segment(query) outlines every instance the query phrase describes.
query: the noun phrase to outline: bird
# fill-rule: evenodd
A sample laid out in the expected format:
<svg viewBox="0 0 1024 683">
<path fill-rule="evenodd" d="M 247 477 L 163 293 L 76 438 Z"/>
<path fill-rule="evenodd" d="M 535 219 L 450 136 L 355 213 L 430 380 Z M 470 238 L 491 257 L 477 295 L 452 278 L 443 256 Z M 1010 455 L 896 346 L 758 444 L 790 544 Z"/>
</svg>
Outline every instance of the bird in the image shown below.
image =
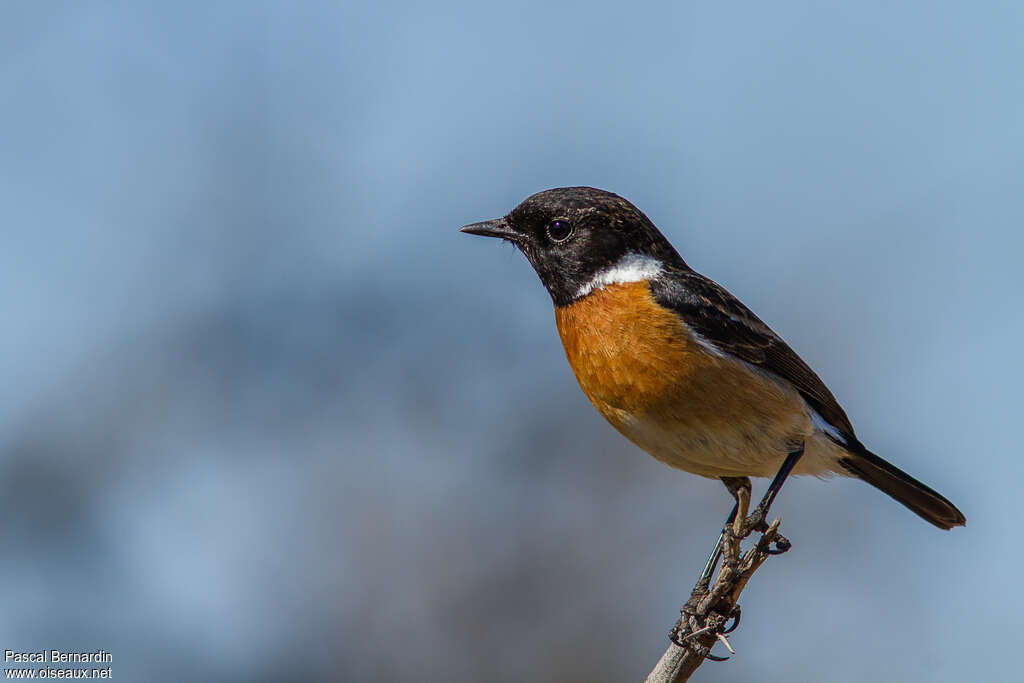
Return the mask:
<svg viewBox="0 0 1024 683">
<path fill-rule="evenodd" d="M 775 477 L 759 508 L 763 514 L 789 474 L 852 477 L 869 483 L 941 530 L 966 525 L 965 515 L 944 496 L 869 450 L 860 442 L 845 411 L 818 375 L 773 330 L 723 287 L 692 269 L 649 218 L 625 198 L 611 192 L 590 187 L 562 187 L 531 194 L 504 217 L 461 227 L 463 233 L 498 238 L 513 244 L 530 262 L 553 301 L 556 325 L 571 369 L 588 400 L 615 429 L 644 451 L 665 464 L 702 477 L 721 480 L 740 505 L 743 492 L 749 502 L 750 477 Z M 728 522 L 738 514 L 735 506 Z"/>
</svg>

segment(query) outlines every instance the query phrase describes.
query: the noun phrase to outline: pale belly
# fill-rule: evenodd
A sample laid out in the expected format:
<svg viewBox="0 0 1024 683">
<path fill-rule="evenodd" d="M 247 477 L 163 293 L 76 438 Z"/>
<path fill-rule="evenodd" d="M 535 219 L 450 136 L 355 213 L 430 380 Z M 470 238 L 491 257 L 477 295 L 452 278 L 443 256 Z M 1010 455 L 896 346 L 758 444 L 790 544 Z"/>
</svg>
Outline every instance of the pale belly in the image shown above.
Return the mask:
<svg viewBox="0 0 1024 683">
<path fill-rule="evenodd" d="M 814 429 L 803 401 L 799 397 L 785 410 L 774 409 L 760 402 L 746 404 L 746 409 L 729 412 L 733 419 L 726 421 L 715 417 L 709 418 L 706 412 L 708 404 L 688 392 L 686 397 L 653 411 L 631 412 L 613 407 L 597 398 L 591 397 L 596 408 L 628 439 L 655 458 L 671 466 L 706 477 L 738 476 L 773 477 L 788 453 L 803 445 L 805 452 L 795 470 L 796 474 L 826 475 L 835 471 L 842 450 L 822 433 Z"/>
</svg>

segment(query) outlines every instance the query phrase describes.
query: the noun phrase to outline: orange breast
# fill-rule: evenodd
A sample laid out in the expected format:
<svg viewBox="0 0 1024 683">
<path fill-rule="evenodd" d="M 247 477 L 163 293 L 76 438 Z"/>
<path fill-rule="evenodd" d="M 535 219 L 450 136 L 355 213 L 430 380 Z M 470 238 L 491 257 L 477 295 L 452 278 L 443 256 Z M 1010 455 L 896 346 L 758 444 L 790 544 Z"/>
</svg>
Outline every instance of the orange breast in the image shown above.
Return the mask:
<svg viewBox="0 0 1024 683">
<path fill-rule="evenodd" d="M 582 300 L 555 310 L 556 323 L 570 364 L 582 388 L 609 421 L 620 411 L 636 414 L 648 412 L 667 400 L 678 400 L 678 393 L 712 358 L 697 346 L 689 332 L 676 315 L 655 303 L 645 281 L 610 286 L 596 290 Z"/>
</svg>

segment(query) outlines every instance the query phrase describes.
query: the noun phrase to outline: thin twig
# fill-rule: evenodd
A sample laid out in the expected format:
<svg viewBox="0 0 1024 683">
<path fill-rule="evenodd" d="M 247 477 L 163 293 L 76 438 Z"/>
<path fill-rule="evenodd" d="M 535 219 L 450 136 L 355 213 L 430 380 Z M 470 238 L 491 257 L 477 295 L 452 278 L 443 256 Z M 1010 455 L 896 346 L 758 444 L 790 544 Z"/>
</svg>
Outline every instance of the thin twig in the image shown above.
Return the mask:
<svg viewBox="0 0 1024 683">
<path fill-rule="evenodd" d="M 722 566 L 710 590 L 698 583 L 694 588 L 690 598 L 681 611 L 681 617 L 672 633 L 672 641 L 654 669 L 646 679 L 646 683 L 680 683 L 687 680 L 706 658 L 722 659 L 711 654 L 711 648 L 721 639 L 730 652 L 735 653 L 724 636 L 725 626 L 733 617 L 738 618 L 737 601 L 753 574 L 770 556 L 789 549 L 789 542 L 778 533 L 780 519 L 776 519 L 763 532 L 756 544 L 741 556 L 739 543 L 754 530 L 738 526 L 727 533 L 724 541 Z"/>
</svg>

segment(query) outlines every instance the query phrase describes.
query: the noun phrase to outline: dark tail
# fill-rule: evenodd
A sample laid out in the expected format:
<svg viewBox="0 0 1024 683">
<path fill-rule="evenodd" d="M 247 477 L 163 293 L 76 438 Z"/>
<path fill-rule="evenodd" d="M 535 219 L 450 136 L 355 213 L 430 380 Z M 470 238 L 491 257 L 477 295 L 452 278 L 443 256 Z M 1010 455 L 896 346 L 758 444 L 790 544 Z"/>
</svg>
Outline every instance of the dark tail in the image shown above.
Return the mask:
<svg viewBox="0 0 1024 683">
<path fill-rule="evenodd" d="M 940 494 L 878 456 L 864 449 L 840 459 L 840 464 L 851 473 L 887 494 L 927 521 L 944 530 L 965 525 L 966 518 L 952 503 Z"/>
</svg>

